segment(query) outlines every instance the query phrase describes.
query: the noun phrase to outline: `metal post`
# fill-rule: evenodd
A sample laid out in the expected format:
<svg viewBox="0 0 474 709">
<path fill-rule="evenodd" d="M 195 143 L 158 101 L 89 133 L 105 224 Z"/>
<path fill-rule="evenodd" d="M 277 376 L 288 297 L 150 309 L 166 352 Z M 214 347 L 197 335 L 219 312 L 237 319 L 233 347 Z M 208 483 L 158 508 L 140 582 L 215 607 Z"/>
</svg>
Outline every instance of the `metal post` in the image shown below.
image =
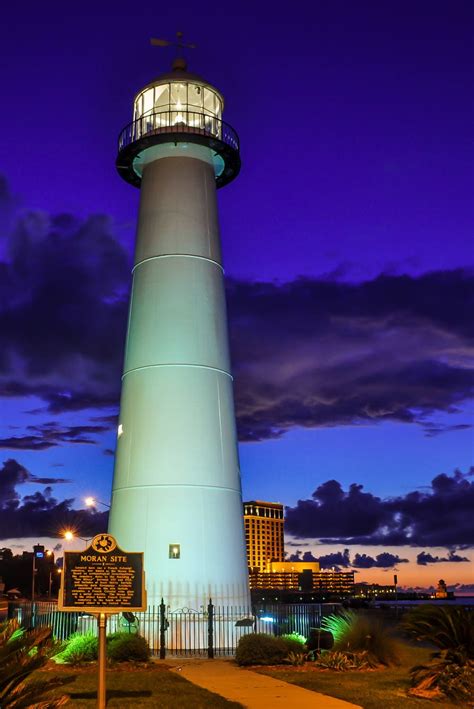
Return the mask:
<svg viewBox="0 0 474 709">
<path fill-rule="evenodd" d="M 98 684 L 97 705 L 98 709 L 105 709 L 106 705 L 106 631 L 107 615 L 101 612 L 98 616 L 98 638 L 99 642 L 98 655 Z"/>
<path fill-rule="evenodd" d="M 398 576 L 396 573 L 394 576 L 394 580 L 395 600 L 395 614 L 397 620 L 398 618 Z"/>
<path fill-rule="evenodd" d="M 32 604 L 34 603 L 35 595 L 35 576 L 36 572 L 35 559 L 35 553 L 33 550 L 32 574 L 32 592 L 31 596 Z"/>
<path fill-rule="evenodd" d="M 166 606 L 162 597 L 159 608 L 160 628 L 160 644 L 159 655 L 160 659 L 165 659 L 166 655 L 166 639 L 165 632 L 168 626 L 168 622 L 165 616 L 166 610 Z"/>
<path fill-rule="evenodd" d="M 208 659 L 214 659 L 214 646 L 213 627 L 214 611 L 214 607 L 212 603 L 212 598 L 210 598 L 207 610 L 208 610 Z"/>
</svg>

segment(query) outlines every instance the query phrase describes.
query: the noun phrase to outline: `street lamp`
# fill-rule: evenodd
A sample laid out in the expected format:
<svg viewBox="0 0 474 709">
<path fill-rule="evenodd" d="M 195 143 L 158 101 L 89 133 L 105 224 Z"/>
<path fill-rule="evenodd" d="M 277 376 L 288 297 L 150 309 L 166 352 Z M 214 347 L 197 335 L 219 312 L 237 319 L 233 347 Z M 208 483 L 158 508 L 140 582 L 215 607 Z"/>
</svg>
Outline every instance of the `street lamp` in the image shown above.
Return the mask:
<svg viewBox="0 0 474 709">
<path fill-rule="evenodd" d="M 71 541 L 74 539 L 79 539 L 83 541 L 87 544 L 91 541 L 91 538 L 84 538 L 75 534 L 74 532 L 70 530 L 66 530 L 63 534 L 65 540 L 67 541 Z"/>
<path fill-rule="evenodd" d="M 87 507 L 94 507 L 98 504 L 108 509 L 110 509 L 110 505 L 99 500 L 91 496 L 84 498 L 84 501 Z"/>
<path fill-rule="evenodd" d="M 35 599 L 35 581 L 38 570 L 36 567 L 36 558 L 43 558 L 45 552 L 46 556 L 51 556 L 53 552 L 50 549 L 44 552 L 40 550 L 45 548 L 38 545 L 33 548 L 32 563 L 32 589 L 31 598 L 33 603 Z"/>
<path fill-rule="evenodd" d="M 34 603 L 35 597 L 35 576 L 37 571 L 35 563 L 36 558 L 36 554 L 34 550 L 33 552 L 32 559 L 32 591 L 31 596 L 32 604 Z"/>
</svg>

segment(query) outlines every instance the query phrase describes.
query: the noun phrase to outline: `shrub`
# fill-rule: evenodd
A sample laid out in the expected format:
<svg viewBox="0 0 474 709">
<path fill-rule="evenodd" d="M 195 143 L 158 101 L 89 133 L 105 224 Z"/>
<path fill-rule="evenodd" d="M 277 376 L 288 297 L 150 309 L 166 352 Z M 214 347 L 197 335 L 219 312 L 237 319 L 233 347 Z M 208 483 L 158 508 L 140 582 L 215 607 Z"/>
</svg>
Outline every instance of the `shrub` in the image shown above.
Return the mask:
<svg viewBox="0 0 474 709">
<path fill-rule="evenodd" d="M 474 614 L 466 608 L 453 606 L 436 606 L 432 604 L 425 604 L 412 609 L 403 621 L 402 626 L 406 633 L 417 640 L 430 642 L 441 650 L 455 650 L 463 652 L 468 659 L 474 660 Z"/>
<path fill-rule="evenodd" d="M 300 653 L 306 650 L 305 641 L 304 637 L 296 633 L 282 635 L 278 639 L 285 644 L 287 653 Z"/>
<path fill-rule="evenodd" d="M 24 707 L 40 706 L 44 709 L 52 709 L 61 706 L 69 701 L 67 695 L 48 700 L 45 696 L 46 693 L 71 681 L 71 677 L 30 680 L 32 674 L 43 667 L 57 648 L 51 637 L 51 629 L 46 627 L 30 631 L 26 631 L 19 627 L 17 621 L 12 620 L 0 624 L 0 706 L 4 709 Z"/>
<path fill-rule="evenodd" d="M 260 633 L 250 633 L 240 638 L 236 652 L 236 662 L 240 665 L 267 665 L 278 664 L 283 662 L 290 652 L 288 645 L 283 639 Z M 298 643 L 298 650 L 302 646 Z"/>
<path fill-rule="evenodd" d="M 409 635 L 420 641 L 428 641 L 440 649 L 433 653 L 429 664 L 412 667 L 411 674 L 414 694 L 425 696 L 429 693 L 434 697 L 444 694 L 456 701 L 469 701 L 474 694 L 474 618 L 473 613 L 462 607 L 446 606 L 436 606 L 426 604 L 413 609 L 404 620 L 402 626 Z"/>
<path fill-rule="evenodd" d="M 284 661 L 285 663 L 290 664 L 294 666 L 300 666 L 304 665 L 309 658 L 307 653 L 301 650 L 297 652 L 290 651 Z"/>
<path fill-rule="evenodd" d="M 84 634 L 80 633 L 73 633 L 66 642 L 64 648 L 54 658 L 57 663 L 66 663 L 74 665 L 80 664 L 97 660 L 98 654 L 98 639 L 96 635 L 90 632 Z"/>
<path fill-rule="evenodd" d="M 411 693 L 420 696 L 431 698 L 438 698 L 444 694 L 455 701 L 469 701 L 474 695 L 474 662 L 458 656 L 451 651 L 445 650 L 432 655 L 433 659 L 427 664 L 414 667 L 410 672 L 413 686 Z"/>
<path fill-rule="evenodd" d="M 296 632 L 291 632 L 293 633 L 284 634 L 280 636 L 284 641 L 288 641 L 296 643 L 300 646 L 304 646 L 307 642 L 305 637 L 302 635 Z"/>
<path fill-rule="evenodd" d="M 339 616 L 332 615 L 322 619 L 322 628 L 331 632 L 334 638 L 334 650 L 347 651 L 351 653 L 366 652 L 368 663 L 372 666 L 379 664 L 389 665 L 397 662 L 397 653 L 396 644 L 386 625 L 379 618 L 369 615 L 357 614 L 351 611 L 346 611 Z"/>
<path fill-rule="evenodd" d="M 447 696 L 456 701 L 470 701 L 474 695 L 474 661 L 469 661 L 462 663 L 454 663 L 450 660 L 444 667 L 439 677 L 438 686 L 441 691 Z"/>
<path fill-rule="evenodd" d="M 360 652 L 326 651 L 320 655 L 316 661 L 317 665 L 323 668 L 338 671 L 348 671 L 368 669 L 370 666 L 368 659 L 368 653 L 365 651 Z"/>
<path fill-rule="evenodd" d="M 145 662 L 149 660 L 150 654 L 149 646 L 145 638 L 139 635 L 132 633 L 123 633 L 118 632 L 110 635 L 107 639 L 107 655 L 110 659 L 118 662 L 129 661 Z"/>
</svg>

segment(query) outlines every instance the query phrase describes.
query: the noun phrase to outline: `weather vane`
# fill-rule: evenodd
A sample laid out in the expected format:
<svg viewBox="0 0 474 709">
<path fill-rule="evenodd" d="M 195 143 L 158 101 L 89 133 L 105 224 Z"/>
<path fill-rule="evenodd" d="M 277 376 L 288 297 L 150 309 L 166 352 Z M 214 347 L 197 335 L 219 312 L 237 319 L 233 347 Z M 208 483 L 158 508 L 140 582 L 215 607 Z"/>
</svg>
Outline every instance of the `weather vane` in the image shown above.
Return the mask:
<svg viewBox="0 0 474 709">
<path fill-rule="evenodd" d="M 176 34 L 176 41 L 174 41 L 158 38 L 150 38 L 150 44 L 154 46 L 165 47 L 171 46 L 177 48 L 177 54 L 173 63 L 173 68 L 186 70 L 186 60 L 180 54 L 180 50 L 187 49 L 195 49 L 197 45 L 190 43 L 183 43 L 183 32 L 178 31 Z"/>
</svg>

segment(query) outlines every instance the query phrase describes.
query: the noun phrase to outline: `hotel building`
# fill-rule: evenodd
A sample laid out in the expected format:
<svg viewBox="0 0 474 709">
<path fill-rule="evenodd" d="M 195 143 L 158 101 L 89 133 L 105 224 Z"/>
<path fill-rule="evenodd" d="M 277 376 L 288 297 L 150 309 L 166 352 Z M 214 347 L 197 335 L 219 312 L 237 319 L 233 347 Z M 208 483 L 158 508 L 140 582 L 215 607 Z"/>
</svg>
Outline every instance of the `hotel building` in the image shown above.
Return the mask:
<svg viewBox="0 0 474 709">
<path fill-rule="evenodd" d="M 263 572 L 268 572 L 270 562 L 284 562 L 284 509 L 282 504 L 262 501 L 250 501 L 244 503 L 244 521 L 248 569 Z"/>
</svg>

